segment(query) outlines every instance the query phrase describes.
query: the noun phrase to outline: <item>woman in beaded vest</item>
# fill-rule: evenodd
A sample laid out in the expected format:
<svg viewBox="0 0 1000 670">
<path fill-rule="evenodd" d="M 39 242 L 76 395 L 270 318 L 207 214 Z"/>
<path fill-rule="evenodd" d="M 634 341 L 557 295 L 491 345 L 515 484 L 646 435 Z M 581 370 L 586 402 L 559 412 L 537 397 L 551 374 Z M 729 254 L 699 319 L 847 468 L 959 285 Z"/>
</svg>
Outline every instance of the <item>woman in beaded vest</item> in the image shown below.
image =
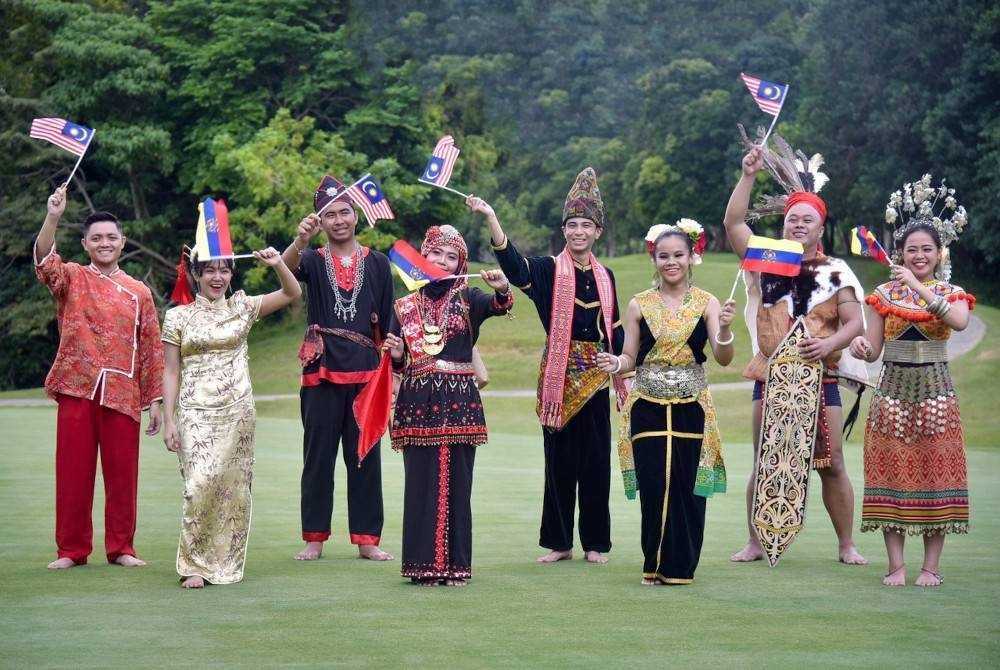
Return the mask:
<svg viewBox="0 0 1000 670">
<path fill-rule="evenodd" d="M 924 558 L 915 586 L 936 587 L 943 583 L 939 564 L 945 537 L 949 533 L 967 533 L 969 516 L 966 463 L 963 432 L 956 393 L 948 370 L 946 344 L 951 332 L 966 329 L 976 298 L 949 282 L 950 270 L 947 260 L 947 244 L 955 240 L 966 219 L 965 209 L 957 206 L 951 189 L 930 187 L 930 174 L 920 181 L 907 185 L 890 200 L 886 218 L 892 223 L 903 216 L 896 231 L 891 280 L 877 287 L 865 301 L 871 306 L 866 334 L 855 338 L 850 345 L 851 354 L 870 363 L 882 355 L 883 365 L 877 389 L 872 399 L 864 437 L 864 461 L 865 481 L 861 531 L 883 531 L 888 557 L 888 570 L 882 582 L 888 586 L 905 586 L 904 543 L 906 535 L 923 535 Z M 950 220 L 933 212 L 931 208 L 939 201 L 955 212 Z M 908 221 L 907 213 L 920 207 L 925 203 Z"/>
<path fill-rule="evenodd" d="M 471 575 L 472 528 L 471 495 L 475 447 L 487 443 L 487 428 L 471 355 L 483 320 L 507 313 L 514 302 L 507 279 L 500 270 L 483 270 L 480 276 L 494 291 L 493 295 L 467 285 L 467 245 L 454 226 L 431 226 L 422 245 L 421 254 L 437 266 L 459 278 L 436 281 L 394 303 L 401 333 L 388 335 L 385 345 L 392 358 L 394 370 L 402 375 L 395 406 L 391 434 L 392 448 L 403 452 L 405 479 L 401 575 L 420 585 L 464 586 Z"/>
<path fill-rule="evenodd" d="M 636 369 L 633 385 L 622 413 L 619 452 L 626 494 L 631 500 L 639 490 L 641 514 L 641 541 L 644 557 L 642 585 L 692 584 L 703 541 L 707 497 L 725 491 L 726 479 L 715 412 L 703 365 L 707 342 L 717 363 L 728 366 L 734 355 L 734 335 L 730 329 L 735 313 L 735 301 L 729 300 L 722 306 L 715 297 L 691 284 L 691 266 L 698 263 L 706 240 L 701 225 L 683 218 L 674 225 L 654 225 L 645 239 L 656 270 L 656 286 L 632 297 L 625 316 L 625 336 L 622 356 L 600 353 L 597 361 L 604 372 L 618 374 Z"/>
</svg>

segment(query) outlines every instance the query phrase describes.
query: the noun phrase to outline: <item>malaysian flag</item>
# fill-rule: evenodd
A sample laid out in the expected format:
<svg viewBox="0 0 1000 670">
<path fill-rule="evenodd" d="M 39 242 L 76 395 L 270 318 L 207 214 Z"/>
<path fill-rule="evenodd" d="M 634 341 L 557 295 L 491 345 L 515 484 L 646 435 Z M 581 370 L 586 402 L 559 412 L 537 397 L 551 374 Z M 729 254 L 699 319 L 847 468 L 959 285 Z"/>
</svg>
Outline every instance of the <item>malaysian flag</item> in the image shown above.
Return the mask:
<svg viewBox="0 0 1000 670">
<path fill-rule="evenodd" d="M 37 118 L 32 121 L 29 137 L 46 140 L 78 156 L 82 156 L 86 151 L 94 133 L 93 129 L 59 118 Z"/>
<path fill-rule="evenodd" d="M 449 181 L 456 161 L 461 151 L 454 144 L 454 138 L 450 135 L 445 135 L 437 143 L 418 181 L 441 187 L 445 186 Z"/>
<path fill-rule="evenodd" d="M 769 115 L 777 116 L 782 108 L 787 90 L 787 86 L 767 81 L 741 73 L 741 77 L 760 109 Z"/>
<path fill-rule="evenodd" d="M 393 220 L 395 216 L 390 207 L 388 202 L 379 186 L 369 173 L 360 179 L 347 190 L 347 194 L 364 213 L 370 226 L 374 227 L 376 220 L 380 219 Z"/>
</svg>

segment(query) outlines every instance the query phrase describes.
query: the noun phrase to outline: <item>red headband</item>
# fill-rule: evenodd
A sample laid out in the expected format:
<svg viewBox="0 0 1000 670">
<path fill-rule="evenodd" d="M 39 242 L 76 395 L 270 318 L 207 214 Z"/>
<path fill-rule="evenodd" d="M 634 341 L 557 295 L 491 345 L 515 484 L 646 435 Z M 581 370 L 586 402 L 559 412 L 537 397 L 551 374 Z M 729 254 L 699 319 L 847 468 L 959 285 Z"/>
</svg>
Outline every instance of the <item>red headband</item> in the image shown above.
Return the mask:
<svg viewBox="0 0 1000 670">
<path fill-rule="evenodd" d="M 784 209 L 785 216 L 795 204 L 804 203 L 810 206 L 818 212 L 824 224 L 827 218 L 827 211 L 825 202 L 819 196 L 814 193 L 805 191 L 800 191 L 792 193 L 788 197 Z"/>
</svg>

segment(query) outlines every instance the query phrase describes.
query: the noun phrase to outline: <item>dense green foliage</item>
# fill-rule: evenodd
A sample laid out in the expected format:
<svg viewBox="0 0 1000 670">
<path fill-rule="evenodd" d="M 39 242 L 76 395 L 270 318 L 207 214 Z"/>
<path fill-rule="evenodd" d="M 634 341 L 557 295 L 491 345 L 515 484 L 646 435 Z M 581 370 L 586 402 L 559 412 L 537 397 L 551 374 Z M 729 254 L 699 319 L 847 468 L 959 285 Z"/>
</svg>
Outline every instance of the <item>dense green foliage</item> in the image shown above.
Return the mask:
<svg viewBox="0 0 1000 670">
<path fill-rule="evenodd" d="M 0 245 L 0 389 L 40 385 L 57 342 L 51 298 L 32 276 L 30 249 L 49 192 L 69 174 L 73 156 L 27 135 L 32 117 L 60 115 L 98 130 L 75 181 L 59 244 L 68 256 L 78 260 L 73 223 L 95 208 L 115 210 L 127 223 L 126 270 L 146 280 L 164 305 L 181 243 L 193 238 L 197 201 L 209 195 L 228 199 L 237 247 L 285 246 L 299 218 L 309 211 L 312 190 L 324 172 L 348 179 L 370 171 L 379 179 L 399 218 L 364 233 L 369 244 L 385 249 L 396 236 L 415 240 L 432 223 L 452 221 L 466 232 L 477 256 L 489 257 L 483 227 L 464 214 L 460 198 L 414 181 L 439 135 L 451 132 L 462 150 L 452 185 L 488 198 L 521 248 L 538 253 L 552 247 L 562 201 L 575 173 L 589 163 L 596 167 L 608 209 L 605 254 L 635 251 L 648 224 L 687 216 L 705 223 L 716 247 L 725 246 L 718 226 L 741 156 L 734 124 L 767 124 L 737 76 L 741 70 L 793 84 L 778 129 L 798 147 L 825 155 L 831 182 L 824 192 L 833 213 L 827 243 L 840 250 L 848 228 L 862 223 L 879 230 L 887 193 L 928 171 L 950 180 L 973 222 L 957 251 L 956 280 L 992 292 L 1000 266 L 1000 232 L 988 223 L 1000 204 L 1000 99 L 1000 9 L 986 0 L 920 0 L 873 3 L 860 0 L 673 2 L 415 1 L 165 0 L 2 0 L 0 54 Z M 260 268 L 243 273 L 243 282 L 254 290 L 271 279 Z"/>
</svg>

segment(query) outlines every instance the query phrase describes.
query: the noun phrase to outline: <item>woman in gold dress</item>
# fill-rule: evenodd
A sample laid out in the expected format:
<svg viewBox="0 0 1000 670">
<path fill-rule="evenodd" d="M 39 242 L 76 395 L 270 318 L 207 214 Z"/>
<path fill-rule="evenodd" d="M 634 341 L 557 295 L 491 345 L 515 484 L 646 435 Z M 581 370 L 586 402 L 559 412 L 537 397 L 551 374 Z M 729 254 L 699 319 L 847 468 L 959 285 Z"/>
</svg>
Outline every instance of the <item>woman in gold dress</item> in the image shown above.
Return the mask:
<svg viewBox="0 0 1000 670">
<path fill-rule="evenodd" d="M 199 289 L 195 302 L 167 310 L 162 330 L 165 362 L 163 386 L 164 438 L 167 449 L 178 453 L 180 470 L 185 485 L 182 524 L 176 566 L 184 588 L 201 588 L 207 583 L 222 584 L 242 581 L 251 515 L 251 488 L 254 458 L 255 409 L 249 375 L 247 337 L 255 321 L 289 304 L 301 294 L 301 288 L 275 249 L 269 248 L 253 253 L 256 258 L 275 269 L 282 289 L 260 296 L 247 296 L 242 290 L 226 298 L 233 274 L 233 259 L 200 262 L 192 257 L 191 270 Z"/>
</svg>

